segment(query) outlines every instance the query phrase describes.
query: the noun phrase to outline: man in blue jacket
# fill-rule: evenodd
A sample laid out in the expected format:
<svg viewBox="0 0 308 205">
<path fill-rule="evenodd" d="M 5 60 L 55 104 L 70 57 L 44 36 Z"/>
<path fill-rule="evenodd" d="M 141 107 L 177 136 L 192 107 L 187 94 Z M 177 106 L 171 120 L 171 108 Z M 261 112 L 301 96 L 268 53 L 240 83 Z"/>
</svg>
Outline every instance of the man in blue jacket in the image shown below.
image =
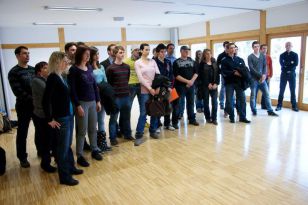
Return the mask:
<svg viewBox="0 0 308 205">
<path fill-rule="evenodd" d="M 296 75 L 295 70 L 298 65 L 298 54 L 292 51 L 292 46 L 291 42 L 287 42 L 285 45 L 286 51 L 280 55 L 281 74 L 280 79 L 280 88 L 277 107 L 276 110 L 277 111 L 281 110 L 284 94 L 287 82 L 289 82 L 291 97 L 292 110 L 298 112 L 298 108 L 297 106 L 295 89 L 296 87 Z"/>
<path fill-rule="evenodd" d="M 236 100 L 238 103 L 239 121 L 245 123 L 251 123 L 246 117 L 246 100 L 244 90 L 242 86 L 243 77 L 240 72 L 241 68 L 245 66 L 244 60 L 235 55 L 235 44 L 230 42 L 227 46 L 228 52 L 228 56 L 223 59 L 221 63 L 221 67 L 222 75 L 224 79 L 226 90 L 226 112 L 228 112 L 230 121 L 231 123 L 235 123 L 234 108 L 234 91 L 236 94 Z"/>
</svg>

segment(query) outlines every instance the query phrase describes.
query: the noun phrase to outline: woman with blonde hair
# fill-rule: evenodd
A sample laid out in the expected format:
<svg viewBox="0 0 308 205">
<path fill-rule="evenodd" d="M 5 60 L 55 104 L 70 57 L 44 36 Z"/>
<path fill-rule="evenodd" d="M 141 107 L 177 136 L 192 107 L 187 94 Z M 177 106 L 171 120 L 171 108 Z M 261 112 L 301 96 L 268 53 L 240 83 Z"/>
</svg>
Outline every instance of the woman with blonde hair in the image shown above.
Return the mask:
<svg viewBox="0 0 308 205">
<path fill-rule="evenodd" d="M 73 109 L 72 104 L 70 98 L 70 90 L 68 85 L 66 81 L 62 76 L 63 72 L 67 69 L 68 64 L 68 60 L 67 56 L 64 52 L 54 51 L 50 57 L 48 65 L 49 73 L 50 73 L 47 79 L 45 92 L 43 99 L 43 107 L 49 126 L 51 126 L 55 132 L 57 145 L 56 146 L 57 153 L 56 154 L 56 159 L 58 167 L 58 172 L 61 184 L 73 186 L 78 184 L 79 182 L 72 177 L 72 175 L 82 174 L 83 171 L 75 167 L 74 162 L 73 153 L 71 147 L 74 122 L 73 121 Z"/>
</svg>

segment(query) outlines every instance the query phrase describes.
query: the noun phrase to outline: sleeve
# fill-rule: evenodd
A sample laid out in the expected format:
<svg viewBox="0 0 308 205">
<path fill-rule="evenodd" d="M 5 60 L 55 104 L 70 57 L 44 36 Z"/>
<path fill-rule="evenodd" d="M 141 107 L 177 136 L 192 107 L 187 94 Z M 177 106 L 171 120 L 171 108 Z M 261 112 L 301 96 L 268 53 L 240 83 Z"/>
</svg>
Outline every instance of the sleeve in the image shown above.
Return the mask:
<svg viewBox="0 0 308 205">
<path fill-rule="evenodd" d="M 272 60 L 270 56 L 269 55 L 267 59 L 268 61 L 267 63 L 268 65 L 267 69 L 269 70 L 267 70 L 268 74 L 269 77 L 272 78 L 273 74 Z"/>
<path fill-rule="evenodd" d="M 52 104 L 51 104 L 54 93 L 55 84 L 55 80 L 53 76 L 49 76 L 47 80 L 46 85 L 45 91 L 43 96 L 43 100 L 42 102 L 43 108 L 46 118 L 48 122 L 52 121 Z"/>
<path fill-rule="evenodd" d="M 28 94 L 19 81 L 19 78 L 15 70 L 11 70 L 8 75 L 8 77 L 9 83 L 13 92 L 16 97 L 26 99 L 32 99 L 31 95 Z"/>
<path fill-rule="evenodd" d="M 102 65 L 101 68 L 103 75 L 103 80 L 101 81 L 105 82 L 108 82 L 106 75 L 106 72 L 104 67 Z"/>
<path fill-rule="evenodd" d="M 198 72 L 197 85 L 199 85 L 200 86 L 204 84 L 204 76 L 203 63 L 200 63 L 199 65 Z"/>
<path fill-rule="evenodd" d="M 217 64 L 216 62 L 217 70 L 215 82 L 218 86 L 220 83 L 220 75 L 219 68 Z"/>
<path fill-rule="evenodd" d="M 99 89 L 95 80 L 94 78 L 93 80 L 93 88 L 95 92 L 96 103 L 97 102 L 101 101 L 100 100 Z"/>
<path fill-rule="evenodd" d="M 112 82 L 112 68 L 108 67 L 106 70 L 106 74 L 107 82 L 109 82 L 109 84 L 112 84 L 113 80 Z"/>
<path fill-rule="evenodd" d="M 296 68 L 298 65 L 299 61 L 298 54 L 296 53 L 294 53 L 294 63 L 291 65 Z"/>
<path fill-rule="evenodd" d="M 234 71 L 232 67 L 231 69 L 229 65 L 228 64 L 227 59 L 223 59 L 225 60 L 222 60 L 221 64 L 221 68 L 222 74 L 224 77 L 233 77 L 234 75 Z"/>
<path fill-rule="evenodd" d="M 253 64 L 253 60 L 251 55 L 249 55 L 248 58 L 248 64 L 250 72 L 253 77 L 257 79 L 260 79 L 261 75 L 257 70 L 256 71 Z M 243 65 L 245 65 L 244 60 L 242 63 L 244 63 Z"/>
<path fill-rule="evenodd" d="M 285 68 L 284 59 L 283 53 L 282 55 L 281 53 L 279 60 L 280 64 L 282 68 Z"/>
<path fill-rule="evenodd" d="M 198 76 L 199 65 L 195 60 L 194 62 L 194 69 L 193 67 L 194 74 L 197 74 Z"/>
<path fill-rule="evenodd" d="M 155 60 L 153 60 L 153 65 L 155 69 L 155 73 L 158 74 L 160 74 L 160 71 Z"/>
<path fill-rule="evenodd" d="M 136 61 L 135 64 L 135 69 L 139 82 L 149 90 L 152 88 L 150 83 L 143 77 L 141 70 L 141 66 L 139 61 Z"/>
<path fill-rule="evenodd" d="M 261 54 L 263 57 L 262 62 L 263 60 L 262 64 L 263 62 L 262 75 L 266 75 L 267 73 L 267 69 L 266 56 L 262 54 Z"/>
<path fill-rule="evenodd" d="M 169 69 L 170 67 L 169 74 L 169 78 L 171 82 L 171 87 L 173 87 L 174 77 L 173 71 L 173 67 L 171 63 L 171 61 L 169 61 Z"/>
<path fill-rule="evenodd" d="M 74 68 L 75 67 L 71 67 L 69 71 L 68 80 L 68 84 L 70 85 L 71 91 L 71 97 L 72 101 L 76 107 L 80 105 L 77 93 L 77 88 L 76 84 L 77 86 L 76 80 L 77 76 L 78 76 Z"/>
<path fill-rule="evenodd" d="M 179 74 L 179 69 L 177 61 L 176 60 L 173 64 L 173 70 L 174 78 L 176 78 L 180 73 Z"/>
</svg>

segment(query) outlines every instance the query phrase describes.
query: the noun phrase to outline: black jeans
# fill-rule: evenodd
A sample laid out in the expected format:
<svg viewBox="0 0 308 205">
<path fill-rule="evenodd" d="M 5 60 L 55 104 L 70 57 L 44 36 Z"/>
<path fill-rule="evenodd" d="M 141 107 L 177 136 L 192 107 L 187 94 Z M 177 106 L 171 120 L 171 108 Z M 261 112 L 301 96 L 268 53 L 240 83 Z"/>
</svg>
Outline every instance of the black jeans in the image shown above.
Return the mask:
<svg viewBox="0 0 308 205">
<path fill-rule="evenodd" d="M 218 93 L 217 89 L 215 90 L 209 90 L 207 87 L 204 91 L 203 101 L 204 103 L 204 114 L 206 119 L 209 120 L 216 121 L 217 119 L 217 107 L 218 103 L 217 96 L 218 98 Z M 210 114 L 209 103 L 209 97 L 211 97 L 212 111 Z"/>
<path fill-rule="evenodd" d="M 18 102 L 17 100 L 15 108 L 17 113 L 18 123 L 17 133 L 16 140 L 16 144 L 17 156 L 19 160 L 26 160 L 28 155 L 26 149 L 27 139 L 29 124 L 33 115 L 33 107 L 32 102 Z"/>
<path fill-rule="evenodd" d="M 235 83 L 230 83 L 232 84 L 225 84 L 226 94 L 226 110 L 229 115 L 230 120 L 234 120 L 234 91 L 236 94 L 236 106 L 238 110 L 240 118 L 240 120 L 242 120 L 246 119 L 246 102 L 245 93 L 244 91 L 239 84 Z"/>
<path fill-rule="evenodd" d="M 36 140 L 35 138 L 38 148 L 38 149 L 41 155 L 41 165 L 44 166 L 49 165 L 51 161 L 51 150 L 54 154 L 55 153 L 54 146 L 55 137 L 53 133 L 53 129 L 49 126 L 47 121 L 45 118 L 41 118 L 33 114 L 33 121 L 35 128 L 35 134 Z"/>
<path fill-rule="evenodd" d="M 282 107 L 282 106 L 284 95 L 285 90 L 287 82 L 289 83 L 289 87 L 291 96 L 291 100 L 292 108 L 297 108 L 296 95 L 295 91 L 296 87 L 296 75 L 295 71 L 292 71 L 288 72 L 282 72 L 280 78 L 280 89 L 279 94 L 277 107 Z"/>
</svg>

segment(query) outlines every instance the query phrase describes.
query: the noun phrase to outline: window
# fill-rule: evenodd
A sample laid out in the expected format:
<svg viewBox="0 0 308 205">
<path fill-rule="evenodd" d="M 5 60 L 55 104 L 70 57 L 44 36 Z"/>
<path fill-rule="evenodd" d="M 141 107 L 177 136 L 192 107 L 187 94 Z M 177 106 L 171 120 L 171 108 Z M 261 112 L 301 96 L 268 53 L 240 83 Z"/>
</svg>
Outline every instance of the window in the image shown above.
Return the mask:
<svg viewBox="0 0 308 205">
<path fill-rule="evenodd" d="M 252 47 L 252 45 L 253 41 L 257 41 L 255 40 L 251 40 L 247 41 L 239 41 L 235 42 L 235 43 L 238 48 L 238 53 L 237 55 L 243 59 L 246 65 L 247 66 L 248 66 L 248 62 L 247 59 L 249 55 L 253 52 Z"/>
<path fill-rule="evenodd" d="M 217 59 L 218 55 L 224 51 L 223 42 L 219 43 L 214 43 L 213 50 L 213 54 L 215 59 Z"/>
<path fill-rule="evenodd" d="M 303 98 L 303 101 L 301 101 L 305 104 L 308 104 L 308 42 L 307 44 L 308 40 L 308 36 L 305 38 L 307 38 L 306 41 L 306 49 L 305 64 L 304 82 Z"/>
<path fill-rule="evenodd" d="M 207 43 L 200 43 L 198 44 L 192 44 L 191 47 L 191 56 L 194 61 L 195 59 L 195 54 L 197 50 L 201 50 L 203 53 L 204 48 L 205 50 L 207 45 L 205 44 Z"/>
<path fill-rule="evenodd" d="M 279 61 L 280 54 L 281 54 L 286 51 L 285 50 L 285 43 L 289 41 L 292 42 L 293 48 L 292 50 L 298 54 L 299 59 L 300 59 L 301 39 L 300 35 L 296 37 L 292 37 L 276 38 L 271 39 L 271 52 L 270 54 L 272 58 L 273 64 L 273 76 L 270 83 L 270 94 L 272 99 L 278 99 L 279 91 L 281 68 Z M 289 101 L 290 99 L 290 94 L 289 85 L 287 84 L 284 95 L 284 101 Z M 297 81 L 296 90 L 296 97 L 298 95 L 299 69 L 300 65 L 299 64 L 296 70 L 296 83 Z"/>
</svg>

